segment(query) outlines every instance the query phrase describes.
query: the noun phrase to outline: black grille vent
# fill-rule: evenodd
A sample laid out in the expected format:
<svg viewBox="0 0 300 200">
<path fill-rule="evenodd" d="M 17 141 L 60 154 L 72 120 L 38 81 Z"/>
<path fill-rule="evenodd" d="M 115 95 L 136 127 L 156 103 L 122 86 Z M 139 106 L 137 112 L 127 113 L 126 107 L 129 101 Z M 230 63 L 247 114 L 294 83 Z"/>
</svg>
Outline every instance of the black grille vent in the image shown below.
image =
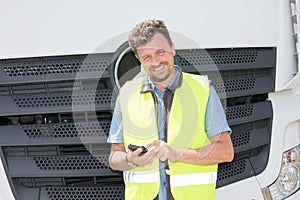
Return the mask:
<svg viewBox="0 0 300 200">
<path fill-rule="evenodd" d="M 231 163 L 227 163 L 229 164 L 219 166 L 218 175 L 218 181 L 224 180 L 229 178 L 238 176 L 244 173 L 246 169 L 246 162 L 245 160 L 241 160 Z"/>
<path fill-rule="evenodd" d="M 72 123 L 68 123 L 40 125 L 23 125 L 22 127 L 26 135 L 31 138 L 51 137 L 58 138 L 69 138 L 81 136 L 79 137 L 101 136 L 105 137 L 108 135 L 110 124 L 110 122 L 108 122 L 102 121 L 104 122 L 94 123 L 78 123 L 74 124 Z"/>
<path fill-rule="evenodd" d="M 179 59 L 179 66 L 189 66 L 210 65 L 217 64 L 215 65 L 226 64 L 237 64 L 248 63 L 252 63 L 256 61 L 258 56 L 258 52 L 256 51 L 247 50 L 241 51 L 243 50 L 235 51 L 227 51 L 213 52 L 209 52 L 205 50 L 191 50 L 189 51 L 177 51 L 177 52 Z"/>
<path fill-rule="evenodd" d="M 45 190 L 51 200 L 102 200 L 100 199 L 107 200 L 111 199 L 118 200 L 123 200 L 124 193 L 123 190 L 124 190 L 123 186 L 118 186 L 114 185 L 114 186 L 91 187 L 49 187 L 45 188 Z"/>
<path fill-rule="evenodd" d="M 105 58 L 99 59 L 88 59 L 88 62 L 78 61 L 74 60 L 57 62 L 49 62 L 46 64 L 40 61 L 32 62 L 28 62 L 17 64 L 15 63 L 11 64 L 7 64 L 7 66 L 3 67 L 4 72 L 9 76 L 15 77 L 24 76 L 32 76 L 47 75 L 64 74 L 77 73 L 80 69 L 84 71 L 85 72 L 90 72 L 103 71 L 108 70 L 108 68 L 110 61 L 109 59 L 104 57 Z"/>
<path fill-rule="evenodd" d="M 254 77 L 239 77 L 241 78 L 231 79 L 225 79 L 221 81 L 217 80 L 218 81 L 213 81 L 213 85 L 217 92 L 220 93 L 224 92 L 225 91 L 226 93 L 230 92 L 234 92 L 241 91 L 250 90 L 254 88 L 256 80 Z"/>
<path fill-rule="evenodd" d="M 103 169 L 107 169 L 109 168 L 108 163 L 108 155 L 103 155 L 95 157 L 88 155 L 86 156 L 41 156 L 33 157 L 34 160 L 37 167 L 43 170 L 88 170 Z"/>
<path fill-rule="evenodd" d="M 20 95 L 13 97 L 13 100 L 19 107 L 24 108 L 29 108 L 27 109 L 38 107 L 51 107 L 68 106 L 72 106 L 72 104 L 75 106 L 89 105 L 98 104 L 109 104 L 111 101 L 111 91 L 107 90 L 102 90 L 96 93 L 93 91 L 83 91 L 77 92 L 76 90 L 73 94 L 59 93 L 49 95 L 45 94 L 37 95 Z"/>
<path fill-rule="evenodd" d="M 228 120 L 231 120 L 239 118 L 243 118 L 251 116 L 253 113 L 253 105 L 239 105 L 241 106 L 227 107 L 226 111 L 226 115 Z"/>
<path fill-rule="evenodd" d="M 236 134 L 231 137 L 234 148 L 235 147 L 246 145 L 249 143 L 250 139 L 250 134 L 252 133 L 248 132 L 241 132 L 237 134 Z"/>
</svg>

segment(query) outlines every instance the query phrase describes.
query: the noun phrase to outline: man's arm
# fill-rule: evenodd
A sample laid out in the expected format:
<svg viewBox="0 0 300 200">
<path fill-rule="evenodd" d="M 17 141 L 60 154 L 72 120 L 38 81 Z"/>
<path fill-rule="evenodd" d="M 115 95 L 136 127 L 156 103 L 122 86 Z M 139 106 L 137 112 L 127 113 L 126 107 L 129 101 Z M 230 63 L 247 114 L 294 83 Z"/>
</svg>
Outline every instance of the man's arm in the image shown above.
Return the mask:
<svg viewBox="0 0 300 200">
<path fill-rule="evenodd" d="M 126 156 L 127 156 L 125 151 L 124 144 L 118 143 L 114 143 L 112 144 L 111 145 L 111 149 L 109 157 L 109 164 L 112 169 L 115 170 L 125 171 L 131 169 L 132 167 L 128 165 L 126 158 Z"/>
<path fill-rule="evenodd" d="M 201 148 L 197 149 L 173 149 L 169 147 L 167 143 L 157 140 L 152 141 L 146 145 L 148 148 L 152 146 L 156 147 L 152 150 L 156 152 L 156 156 L 162 161 L 169 160 L 173 162 L 177 161 L 190 163 L 195 164 L 207 165 L 225 162 L 229 162 L 233 160 L 234 154 L 233 146 L 231 140 L 229 132 L 223 132 L 210 138 L 211 144 Z"/>
<path fill-rule="evenodd" d="M 234 153 L 233 146 L 231 140 L 230 135 L 228 132 L 224 132 L 210 138 L 211 144 L 208 145 L 202 148 L 194 150 L 187 150 L 182 152 L 177 160 L 178 161 L 187 162 L 195 164 L 199 164 L 206 165 L 232 161 L 234 157 Z"/>
</svg>

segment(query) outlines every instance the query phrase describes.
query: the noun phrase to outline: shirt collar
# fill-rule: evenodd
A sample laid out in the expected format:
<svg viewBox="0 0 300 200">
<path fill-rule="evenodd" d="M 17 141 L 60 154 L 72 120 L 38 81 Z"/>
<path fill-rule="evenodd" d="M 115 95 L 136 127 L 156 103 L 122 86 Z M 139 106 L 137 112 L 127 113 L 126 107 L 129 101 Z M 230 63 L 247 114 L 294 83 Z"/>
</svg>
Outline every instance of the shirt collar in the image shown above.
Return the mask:
<svg viewBox="0 0 300 200">
<path fill-rule="evenodd" d="M 173 92 L 179 87 L 182 85 L 182 70 L 179 66 L 175 65 L 174 66 L 176 73 L 174 77 L 169 83 L 166 88 L 172 91 Z M 144 81 L 141 91 L 141 93 L 144 93 L 148 92 L 153 91 L 153 85 L 154 85 L 150 79 L 151 78 L 147 75 L 146 74 Z"/>
</svg>

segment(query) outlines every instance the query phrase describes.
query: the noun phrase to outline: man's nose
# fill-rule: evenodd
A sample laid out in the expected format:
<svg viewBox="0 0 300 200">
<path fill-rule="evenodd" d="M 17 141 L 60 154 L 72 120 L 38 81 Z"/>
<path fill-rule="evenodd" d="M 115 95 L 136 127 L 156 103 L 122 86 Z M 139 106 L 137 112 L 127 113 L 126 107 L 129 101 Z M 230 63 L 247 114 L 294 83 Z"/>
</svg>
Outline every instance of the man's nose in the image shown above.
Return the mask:
<svg viewBox="0 0 300 200">
<path fill-rule="evenodd" d="M 155 65 L 159 65 L 161 61 L 159 57 L 160 56 L 154 55 L 153 55 L 152 59 L 152 63 L 150 64 Z"/>
</svg>

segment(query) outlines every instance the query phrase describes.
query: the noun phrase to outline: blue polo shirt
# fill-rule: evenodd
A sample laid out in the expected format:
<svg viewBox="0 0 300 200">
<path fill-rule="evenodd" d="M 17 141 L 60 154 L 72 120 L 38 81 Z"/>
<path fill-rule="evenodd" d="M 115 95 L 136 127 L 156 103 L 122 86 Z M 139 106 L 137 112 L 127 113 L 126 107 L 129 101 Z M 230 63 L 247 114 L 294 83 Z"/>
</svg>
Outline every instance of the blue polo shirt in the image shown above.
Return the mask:
<svg viewBox="0 0 300 200">
<path fill-rule="evenodd" d="M 205 128 L 208 138 L 210 138 L 222 132 L 231 131 L 226 119 L 226 116 L 219 98 L 214 88 L 210 85 L 210 91 L 207 106 L 205 120 Z M 163 140 L 164 138 L 164 104 L 163 99 L 166 89 L 174 84 L 174 80 L 178 79 L 179 76 L 181 76 L 181 68 L 175 66 L 176 71 L 176 75 L 170 82 L 167 87 L 164 88 L 162 92 L 152 83 L 149 77 L 147 77 L 151 87 L 156 95 L 157 99 L 157 115 L 158 135 L 158 139 Z M 121 112 L 119 99 L 117 99 L 111 123 L 111 125 L 107 142 L 110 143 L 124 143 L 123 137 L 122 124 L 122 112 Z M 159 200 L 167 200 L 166 191 L 166 182 L 165 167 L 163 162 L 160 162 L 160 185 Z"/>
</svg>

